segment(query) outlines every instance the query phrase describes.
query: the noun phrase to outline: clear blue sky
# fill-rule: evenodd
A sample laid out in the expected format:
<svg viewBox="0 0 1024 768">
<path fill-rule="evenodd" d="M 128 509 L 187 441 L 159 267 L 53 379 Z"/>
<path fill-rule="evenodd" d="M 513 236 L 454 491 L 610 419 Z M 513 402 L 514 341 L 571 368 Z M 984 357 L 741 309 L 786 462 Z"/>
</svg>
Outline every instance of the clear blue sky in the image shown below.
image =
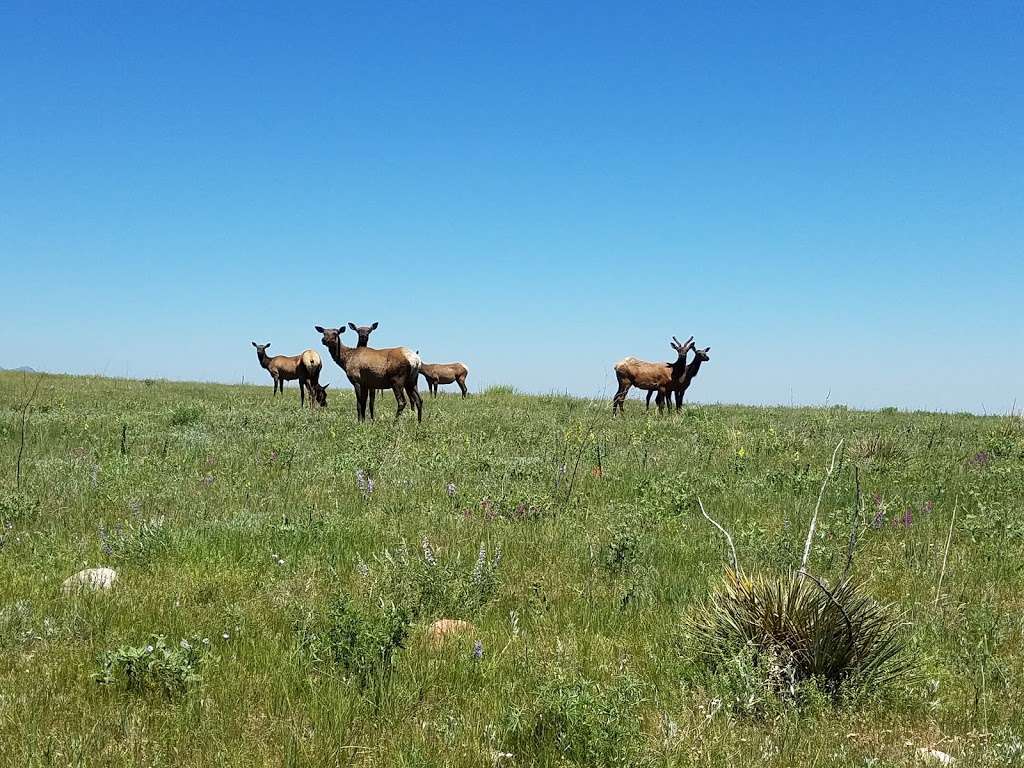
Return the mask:
<svg viewBox="0 0 1024 768">
<path fill-rule="evenodd" d="M 33 0 L 0 6 L 0 366 L 171 378 L 263 381 L 250 340 L 271 341 L 279 354 L 320 346 L 312 325 L 380 321 L 375 345 L 412 345 L 429 361 L 465 360 L 473 388 L 504 382 L 528 390 L 611 395 L 613 362 L 626 355 L 669 360 L 668 337 L 694 335 L 713 355 L 690 391 L 697 401 L 822 403 L 1003 411 L 1024 400 L 1024 15 L 1021 3 L 637 4 L 565 3 L 351 4 L 49 3 Z M 344 376 L 328 361 L 329 379 L 341 385 Z"/>
</svg>

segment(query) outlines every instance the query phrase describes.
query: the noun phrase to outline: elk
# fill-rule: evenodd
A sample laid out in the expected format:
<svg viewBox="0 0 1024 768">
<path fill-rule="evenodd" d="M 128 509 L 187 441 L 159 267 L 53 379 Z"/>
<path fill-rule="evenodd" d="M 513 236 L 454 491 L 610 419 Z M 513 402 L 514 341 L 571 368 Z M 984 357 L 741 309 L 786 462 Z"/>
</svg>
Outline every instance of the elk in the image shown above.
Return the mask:
<svg viewBox="0 0 1024 768">
<path fill-rule="evenodd" d="M 407 347 L 376 349 L 368 347 L 347 347 L 340 338 L 346 327 L 326 328 L 318 325 L 313 327 L 322 335 L 322 344 L 327 347 L 333 359 L 345 372 L 355 391 L 357 402 L 357 417 L 359 421 L 365 421 L 367 401 L 370 392 L 375 389 L 390 388 L 394 392 L 397 404 L 396 420 L 406 407 L 406 395 L 416 412 L 418 421 L 422 421 L 422 401 L 417 390 L 417 383 L 421 361 L 418 355 Z"/>
<path fill-rule="evenodd" d="M 358 335 L 357 348 L 368 346 L 369 337 L 372 332 L 377 329 L 379 323 L 375 322 L 368 326 L 357 326 L 350 321 L 347 326 Z M 370 420 L 374 419 L 374 407 L 376 388 L 371 388 L 368 394 L 368 405 Z"/>
<path fill-rule="evenodd" d="M 627 357 L 615 364 L 614 369 L 618 383 L 618 389 L 613 399 L 613 413 L 623 411 L 623 404 L 630 388 L 634 386 L 646 390 L 650 393 L 656 392 L 659 412 L 663 410 L 664 405 L 671 392 L 675 391 L 675 382 L 681 382 L 685 376 L 687 367 L 686 360 L 688 352 L 694 344 L 692 335 L 685 343 L 680 343 L 674 335 L 670 345 L 677 353 L 677 360 L 672 363 L 656 363 L 644 361 L 634 357 Z"/>
<path fill-rule="evenodd" d="M 426 380 L 428 384 L 428 388 L 432 395 L 436 397 L 439 385 L 457 383 L 462 393 L 462 397 L 466 398 L 468 394 L 466 383 L 468 372 L 467 366 L 461 362 L 456 362 L 445 364 L 421 364 L 420 373 Z"/>
<path fill-rule="evenodd" d="M 300 403 L 304 406 L 306 392 L 310 393 L 311 407 L 315 404 L 326 406 L 326 386 L 320 387 L 319 377 L 322 367 L 321 358 L 315 350 L 308 349 L 299 355 L 291 356 L 280 355 L 269 357 L 266 352 L 271 343 L 259 344 L 253 341 L 252 345 L 256 348 L 259 362 L 270 374 L 274 382 L 274 397 L 279 389 L 283 394 L 284 382 L 298 379 L 300 391 Z"/>
<path fill-rule="evenodd" d="M 708 354 L 711 347 L 709 346 L 703 349 L 694 348 L 695 358 L 686 366 L 686 372 L 681 381 L 677 383 L 673 390 L 675 397 L 675 403 L 677 411 L 681 409 L 685 392 L 694 378 L 697 376 L 702 363 L 710 359 Z"/>
</svg>

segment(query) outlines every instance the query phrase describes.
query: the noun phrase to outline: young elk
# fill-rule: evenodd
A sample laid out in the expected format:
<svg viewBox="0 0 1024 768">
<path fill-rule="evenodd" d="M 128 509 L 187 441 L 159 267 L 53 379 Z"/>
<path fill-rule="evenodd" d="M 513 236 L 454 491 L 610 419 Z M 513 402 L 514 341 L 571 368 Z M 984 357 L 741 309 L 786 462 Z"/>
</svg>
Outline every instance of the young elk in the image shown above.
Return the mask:
<svg viewBox="0 0 1024 768">
<path fill-rule="evenodd" d="M 426 380 L 428 384 L 428 388 L 432 395 L 436 397 L 439 385 L 457 383 L 462 393 L 463 398 L 467 397 L 468 391 L 466 384 L 466 379 L 468 375 L 468 369 L 462 361 L 446 364 L 421 364 L 420 373 Z"/>
<path fill-rule="evenodd" d="M 683 378 L 674 388 L 676 410 L 680 410 L 682 406 L 684 394 L 692 381 L 697 375 L 702 363 L 709 360 L 709 353 L 711 346 L 701 349 L 694 348 L 695 358 L 686 366 L 686 372 Z"/>
<path fill-rule="evenodd" d="M 418 420 L 422 421 L 422 401 L 417 390 L 417 383 L 421 361 L 418 355 L 406 347 L 375 349 L 367 347 L 348 347 L 341 342 L 341 335 L 346 328 L 326 328 L 315 325 L 316 331 L 322 334 L 322 344 L 327 347 L 333 359 L 345 372 L 355 391 L 357 402 L 357 416 L 360 422 L 365 420 L 367 403 L 370 392 L 375 389 L 390 388 L 394 392 L 398 406 L 395 418 L 400 416 L 406 405 L 406 395 L 416 411 Z"/>
<path fill-rule="evenodd" d="M 296 356 L 281 355 L 270 357 L 266 352 L 271 343 L 258 344 L 252 340 L 252 345 L 256 348 L 259 362 L 270 374 L 274 382 L 274 396 L 280 390 L 283 394 L 284 382 L 298 379 L 300 391 L 300 403 L 304 406 L 306 393 L 310 393 L 311 407 L 315 404 L 326 405 L 326 387 L 319 386 L 319 377 L 322 367 L 321 358 L 316 351 L 309 349 Z"/>
<path fill-rule="evenodd" d="M 687 352 L 693 347 L 693 336 L 684 343 L 680 343 L 673 335 L 670 345 L 677 353 L 677 360 L 672 363 L 654 363 L 641 360 L 634 357 L 627 357 L 615 364 L 614 369 L 618 383 L 618 390 L 613 399 L 613 413 L 623 411 L 623 404 L 630 388 L 634 386 L 652 393 L 657 393 L 657 403 L 660 412 L 671 392 L 675 391 L 674 382 L 680 382 L 685 377 Z"/>
</svg>

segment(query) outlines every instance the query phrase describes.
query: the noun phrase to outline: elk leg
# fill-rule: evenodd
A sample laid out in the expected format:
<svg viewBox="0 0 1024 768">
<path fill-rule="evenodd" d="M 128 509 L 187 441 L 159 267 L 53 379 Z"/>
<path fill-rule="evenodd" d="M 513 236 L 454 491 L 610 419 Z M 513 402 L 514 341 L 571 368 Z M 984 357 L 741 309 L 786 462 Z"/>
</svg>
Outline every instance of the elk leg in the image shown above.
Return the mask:
<svg viewBox="0 0 1024 768">
<path fill-rule="evenodd" d="M 462 392 L 462 397 L 466 399 L 468 392 L 465 381 L 465 376 L 458 378 L 457 377 L 456 381 Z"/>
<path fill-rule="evenodd" d="M 617 411 L 621 413 L 623 410 L 623 404 L 631 385 L 628 381 L 620 381 L 618 390 L 616 394 L 613 398 L 613 414 Z"/>
<path fill-rule="evenodd" d="M 374 420 L 375 417 L 374 412 L 374 408 L 376 388 L 370 388 L 368 393 L 369 413 L 370 419 Z"/>
<path fill-rule="evenodd" d="M 399 418 L 406 406 L 405 394 L 404 396 L 401 386 L 395 384 L 392 388 L 395 396 L 397 405 L 396 420 Z"/>
<path fill-rule="evenodd" d="M 649 410 L 650 404 L 651 399 L 655 392 L 655 390 L 648 390 L 646 396 L 646 410 Z"/>
<path fill-rule="evenodd" d="M 678 411 L 682 409 L 682 406 L 684 393 L 683 389 L 675 392 L 675 400 L 676 410 Z"/>
<path fill-rule="evenodd" d="M 406 384 L 406 391 L 411 404 L 417 414 L 417 421 L 422 422 L 422 399 L 419 394 L 416 380 L 411 381 Z"/>
<path fill-rule="evenodd" d="M 305 402 L 306 386 L 306 381 L 300 377 L 299 381 L 300 397 L 300 407 L 304 407 Z"/>
</svg>

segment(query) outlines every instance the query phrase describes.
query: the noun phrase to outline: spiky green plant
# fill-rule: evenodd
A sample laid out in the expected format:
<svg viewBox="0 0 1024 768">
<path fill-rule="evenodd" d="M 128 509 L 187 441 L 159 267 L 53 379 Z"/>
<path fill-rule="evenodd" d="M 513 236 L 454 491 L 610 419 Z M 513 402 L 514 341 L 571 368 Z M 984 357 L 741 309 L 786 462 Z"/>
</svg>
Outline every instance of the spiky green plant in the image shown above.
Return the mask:
<svg viewBox="0 0 1024 768">
<path fill-rule="evenodd" d="M 836 697 L 848 682 L 876 689 L 905 676 L 913 668 L 897 623 L 887 607 L 876 602 L 851 578 L 830 589 L 809 575 L 798 572 L 783 576 L 746 576 L 729 570 L 723 582 L 686 622 L 700 655 L 713 666 L 744 651 L 753 651 L 755 659 L 770 659 L 772 666 L 782 664 L 791 683 L 815 682 L 821 689 Z"/>
</svg>

